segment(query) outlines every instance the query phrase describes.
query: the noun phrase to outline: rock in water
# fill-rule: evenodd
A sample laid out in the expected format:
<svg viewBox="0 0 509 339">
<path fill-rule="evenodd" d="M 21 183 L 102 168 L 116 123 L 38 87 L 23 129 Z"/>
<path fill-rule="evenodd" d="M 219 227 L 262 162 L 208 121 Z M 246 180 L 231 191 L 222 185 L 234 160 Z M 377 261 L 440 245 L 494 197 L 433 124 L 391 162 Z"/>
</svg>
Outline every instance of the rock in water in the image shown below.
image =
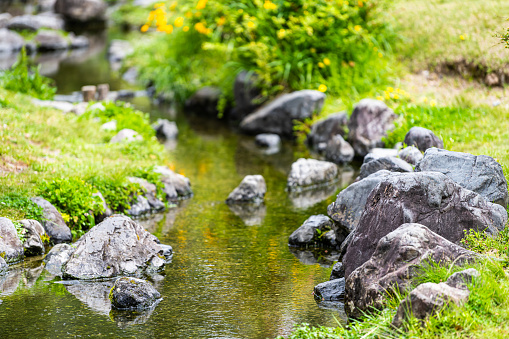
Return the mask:
<svg viewBox="0 0 509 339">
<path fill-rule="evenodd" d="M 163 166 L 158 166 L 153 170 L 157 173 L 161 174 L 161 180 L 164 185 L 163 191 L 166 195 L 166 200 L 173 202 L 191 197 L 193 194 L 190 181 L 187 177 L 176 173 L 167 167 Z"/>
<path fill-rule="evenodd" d="M 412 127 L 406 135 L 404 141 L 405 144 L 409 146 L 416 146 L 420 151 L 424 152 L 428 149 L 433 147 L 440 148 L 444 148 L 443 141 L 438 138 L 431 130 L 421 127 Z"/>
<path fill-rule="evenodd" d="M 102 0 L 57 0 L 54 8 L 56 13 L 62 14 L 66 20 L 80 22 L 104 21 L 107 7 L 106 3 Z"/>
<path fill-rule="evenodd" d="M 336 164 L 329 162 L 312 159 L 305 159 L 301 158 L 292 164 L 290 173 L 287 180 L 287 190 L 300 190 L 308 188 L 311 188 L 329 183 L 335 180 L 339 174 L 339 170 Z"/>
<path fill-rule="evenodd" d="M 25 256 L 35 256 L 39 255 L 44 254 L 45 250 L 43 242 L 40 237 L 45 234 L 44 228 L 42 226 L 38 221 L 34 220 L 21 220 L 19 222 L 25 230 L 25 240 L 23 244 Z"/>
<path fill-rule="evenodd" d="M 345 141 L 341 135 L 334 135 L 328 142 L 325 151 L 325 155 L 326 159 L 333 162 L 337 164 L 344 164 L 348 163 L 352 161 L 355 155 L 354 149 L 352 147 L 347 141 Z"/>
<path fill-rule="evenodd" d="M 160 293 L 147 281 L 139 279 L 126 277 L 121 277 L 116 280 L 115 283 L 110 292 L 111 307 L 120 310 L 132 310 L 151 308 L 161 297 Z"/>
<path fill-rule="evenodd" d="M 344 268 L 342 263 L 341 262 L 337 262 L 333 267 L 332 271 L 331 272 L 330 279 L 328 280 L 333 280 L 337 279 L 344 278 Z"/>
<path fill-rule="evenodd" d="M 16 229 L 12 221 L 7 218 L 0 217 L 0 256 L 4 259 L 6 263 L 10 264 L 15 263 L 23 259 L 24 252 L 23 245 L 18 237 Z"/>
<path fill-rule="evenodd" d="M 22 36 L 17 33 L 1 27 L 0 32 L 0 54 L 9 54 L 14 53 L 20 50 L 24 46 L 25 42 Z"/>
<path fill-rule="evenodd" d="M 40 31 L 34 38 L 34 42 L 36 42 L 39 51 L 47 51 L 64 50 L 69 48 L 70 44 L 69 40 L 62 36 L 59 32 L 53 31 Z"/>
<path fill-rule="evenodd" d="M 398 151 L 397 155 L 403 160 L 414 166 L 423 159 L 423 155 L 419 149 L 414 146 L 409 146 L 405 148 L 399 151 Z"/>
<path fill-rule="evenodd" d="M 296 230 L 290 235 L 289 240 L 289 245 L 292 246 L 303 247 L 322 243 L 321 239 L 327 232 L 331 230 L 332 225 L 332 221 L 328 217 L 324 215 L 315 215 L 310 217 Z"/>
<path fill-rule="evenodd" d="M 345 279 L 343 278 L 328 281 L 319 284 L 314 287 L 314 297 L 316 301 L 339 301 L 343 300 L 345 291 Z"/>
<path fill-rule="evenodd" d="M 314 112 L 318 113 L 321 111 L 325 97 L 323 93 L 313 90 L 303 90 L 288 94 L 284 94 L 261 108 L 245 117 L 241 122 L 240 127 L 244 132 L 252 134 L 265 133 L 273 133 L 288 138 L 293 138 L 293 124 L 294 120 L 303 120 L 312 116 Z"/>
<path fill-rule="evenodd" d="M 358 318 L 365 312 L 371 309 L 382 309 L 387 294 L 393 289 L 403 292 L 411 287 L 412 278 L 419 274 L 417 267 L 424 261 L 432 260 L 442 265 L 449 265 L 453 260 L 457 266 L 473 260 L 478 256 L 474 252 L 468 251 L 433 232 L 428 228 L 419 224 L 404 224 L 380 239 L 371 258 L 348 275 L 346 280 L 345 309 L 349 316 Z M 349 263 L 346 257 L 342 263 Z"/>
<path fill-rule="evenodd" d="M 266 184 L 263 176 L 259 175 L 247 175 L 242 181 L 229 195 L 226 201 L 228 203 L 246 202 L 259 203 L 263 202 L 266 191 Z"/>
<path fill-rule="evenodd" d="M 280 147 L 281 145 L 281 138 L 276 134 L 265 133 L 261 134 L 258 134 L 255 139 L 255 142 L 258 146 L 268 148 L 273 148 L 275 149 Z"/>
<path fill-rule="evenodd" d="M 364 212 L 348 246 L 343 262 L 345 266 L 345 273 L 347 277 L 352 272 L 368 260 L 375 250 L 378 241 L 404 223 L 417 223 L 427 226 L 432 231 L 452 242 L 459 243 L 464 236 L 464 232 L 472 229 L 476 231 L 483 231 L 493 235 L 502 230 L 507 220 L 507 212 L 502 206 L 488 202 L 477 193 L 464 189 L 442 173 L 434 172 L 421 172 L 417 173 L 394 173 L 379 183 L 373 190 L 368 198 Z"/>
<path fill-rule="evenodd" d="M 46 233 L 50 238 L 51 242 L 55 244 L 72 241 L 72 235 L 71 230 L 67 226 L 60 213 L 53 205 L 44 199 L 40 197 L 36 197 L 31 199 L 33 202 L 43 209 L 43 218 L 42 225 Z"/>
<path fill-rule="evenodd" d="M 46 263 L 45 268 L 50 274 L 61 276 L 62 274 L 62 268 L 64 264 L 68 261 L 75 250 L 75 248 L 68 244 L 56 244 L 45 257 L 43 261 Z"/>
<path fill-rule="evenodd" d="M 312 149 L 316 151 L 320 151 L 319 144 L 327 144 L 334 136 L 339 135 L 344 138 L 345 134 L 345 129 L 347 125 L 348 119 L 346 112 L 338 112 L 340 113 L 335 113 L 328 116 L 324 119 L 322 119 L 316 122 L 311 126 L 311 130 L 307 137 L 307 143 Z"/>
<path fill-rule="evenodd" d="M 507 184 L 502 167 L 496 160 L 491 157 L 484 155 L 475 156 L 471 154 L 444 150 L 433 148 L 426 151 L 423 158 L 416 167 L 415 172 L 428 171 L 440 172 L 444 174 L 464 188 L 471 190 L 479 194 L 491 202 L 507 207 L 509 200 Z"/>
<path fill-rule="evenodd" d="M 335 231 L 337 239 L 343 239 L 356 229 L 362 214 L 364 212 L 367 199 L 373 189 L 382 181 L 391 175 L 390 171 L 382 170 L 363 179 L 349 186 L 338 194 L 336 201 L 329 205 L 327 211 L 328 215 L 334 222 L 333 228 Z"/>
<path fill-rule="evenodd" d="M 140 276 L 158 271 L 163 268 L 165 264 L 164 251 L 158 244 L 157 238 L 146 231 L 138 224 L 126 216 L 115 215 L 90 229 L 79 241 L 74 252 L 69 260 L 62 269 L 64 279 L 100 279 L 116 277 L 120 275 L 133 276 Z"/>
<path fill-rule="evenodd" d="M 355 107 L 349 121 L 348 126 L 349 131 L 348 140 L 354 149 L 357 155 L 363 157 L 369 153 L 372 148 L 385 146 L 381 139 L 386 136 L 388 131 L 394 128 L 393 122 L 397 117 L 392 110 L 387 107 L 386 104 L 381 101 L 369 99 L 362 99 Z"/>
<path fill-rule="evenodd" d="M 381 170 L 387 170 L 391 172 L 413 172 L 413 167 L 408 163 L 401 159 L 393 157 L 382 157 L 368 162 L 363 164 L 361 167 L 359 178 L 363 179 L 374 173 L 375 173 Z"/>
<path fill-rule="evenodd" d="M 158 138 L 166 140 L 176 139 L 178 135 L 178 129 L 176 123 L 172 121 L 170 121 L 166 119 L 158 119 L 155 125 L 154 124 L 154 129 Z"/>
<path fill-rule="evenodd" d="M 127 212 L 133 217 L 137 217 L 147 213 L 165 210 L 165 204 L 157 198 L 157 189 L 156 185 L 151 183 L 144 179 L 140 178 L 133 177 L 129 177 L 128 180 L 133 183 L 139 184 L 143 192 L 143 196 L 138 196 L 137 202 L 133 204 Z"/>
</svg>

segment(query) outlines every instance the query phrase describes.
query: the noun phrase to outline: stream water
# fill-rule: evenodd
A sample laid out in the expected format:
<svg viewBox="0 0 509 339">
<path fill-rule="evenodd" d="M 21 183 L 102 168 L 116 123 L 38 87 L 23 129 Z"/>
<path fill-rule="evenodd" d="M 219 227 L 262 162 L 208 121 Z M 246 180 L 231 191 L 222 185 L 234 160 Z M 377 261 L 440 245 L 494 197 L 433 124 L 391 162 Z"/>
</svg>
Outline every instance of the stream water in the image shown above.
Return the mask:
<svg viewBox="0 0 509 339">
<path fill-rule="evenodd" d="M 335 254 L 325 251 L 295 251 L 288 247 L 288 236 L 312 214 L 325 214 L 327 205 L 333 201 L 338 191 L 352 182 L 356 175 L 352 169 L 344 169 L 339 183 L 325 189 L 293 195 L 285 191 L 286 178 L 292 163 L 300 156 L 292 144 L 286 142 L 278 154 L 266 155 L 254 145 L 254 138 L 239 135 L 220 122 L 151 106 L 147 99 L 135 103 L 155 116 L 177 121 L 180 134 L 177 143 L 168 146 L 175 170 L 190 178 L 195 196 L 168 211 L 139 222 L 162 241 L 174 247 L 173 262 L 167 265 L 164 273 L 150 278 L 164 299 L 152 310 L 140 313 L 110 312 L 108 293 L 113 282 L 66 284 L 56 279 L 43 269 L 41 258 L 35 258 L 12 268 L 6 276 L 0 278 L 0 338 L 112 337 L 161 338 L 269 338 L 290 333 L 294 324 L 303 322 L 315 325 L 334 326 L 341 320 L 341 310 L 316 304 L 311 291 L 316 284 L 328 280 Z M 47 73 L 56 80 L 60 93 L 68 93 L 86 84 L 110 82 L 115 90 L 123 85 L 116 73 L 110 72 L 104 50 L 99 49 L 78 61 L 60 61 L 56 70 Z M 267 193 L 264 205 L 256 209 L 232 209 L 223 201 L 247 174 L 262 174 L 267 182 Z"/>
</svg>

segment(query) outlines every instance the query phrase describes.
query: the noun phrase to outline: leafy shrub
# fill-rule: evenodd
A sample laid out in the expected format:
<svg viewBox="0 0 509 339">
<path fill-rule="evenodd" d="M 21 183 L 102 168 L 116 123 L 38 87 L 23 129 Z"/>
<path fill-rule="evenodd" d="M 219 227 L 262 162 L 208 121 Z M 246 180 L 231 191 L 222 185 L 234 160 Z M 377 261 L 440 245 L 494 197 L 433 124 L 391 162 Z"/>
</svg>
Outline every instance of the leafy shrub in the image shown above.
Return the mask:
<svg viewBox="0 0 509 339">
<path fill-rule="evenodd" d="M 509 261 L 509 227 L 506 227 L 494 237 L 489 235 L 483 231 L 476 231 L 471 229 L 467 232 L 465 229 L 465 236 L 460 242 L 468 249 L 475 252 L 498 257 L 506 261 Z"/>
<path fill-rule="evenodd" d="M 137 169 L 133 174 L 134 177 L 138 177 L 144 179 L 153 184 L 156 185 L 157 193 L 157 198 L 164 202 L 166 201 L 166 196 L 164 192 L 163 193 L 164 185 L 161 181 L 161 174 L 155 172 L 154 170 L 154 166 L 150 166 L 152 167 Z"/>
<path fill-rule="evenodd" d="M 12 194 L 0 197 L 0 216 L 8 217 L 14 220 L 31 219 L 41 221 L 43 220 L 43 209 L 36 204 L 28 197 L 17 194 Z"/>
<path fill-rule="evenodd" d="M 13 221 L 13 223 L 15 227 L 17 235 L 21 242 L 24 243 L 26 240 L 26 231 L 23 227 L 21 223 L 16 221 Z"/>
<path fill-rule="evenodd" d="M 36 98 L 43 99 L 43 100 L 52 99 L 57 89 L 51 85 L 51 80 L 43 76 L 39 72 L 39 68 L 30 66 L 24 47 L 20 54 L 19 59 L 11 69 L 0 74 L 0 82 L 1 86 L 8 90 L 27 94 Z"/>
<path fill-rule="evenodd" d="M 39 194 L 53 204 L 62 214 L 70 227 L 74 237 L 78 237 L 82 235 L 84 231 L 95 225 L 95 220 L 94 216 L 104 212 L 104 207 L 101 200 L 98 196 L 93 196 L 97 191 L 93 186 L 78 178 L 55 179 L 49 182 L 45 180 L 41 185 Z"/>
<path fill-rule="evenodd" d="M 110 209 L 116 212 L 123 212 L 130 208 L 130 204 L 135 200 L 136 196 L 142 193 L 141 188 L 138 184 L 129 182 L 125 177 L 113 178 L 92 177 L 87 181 L 97 189 L 103 196 Z"/>
</svg>

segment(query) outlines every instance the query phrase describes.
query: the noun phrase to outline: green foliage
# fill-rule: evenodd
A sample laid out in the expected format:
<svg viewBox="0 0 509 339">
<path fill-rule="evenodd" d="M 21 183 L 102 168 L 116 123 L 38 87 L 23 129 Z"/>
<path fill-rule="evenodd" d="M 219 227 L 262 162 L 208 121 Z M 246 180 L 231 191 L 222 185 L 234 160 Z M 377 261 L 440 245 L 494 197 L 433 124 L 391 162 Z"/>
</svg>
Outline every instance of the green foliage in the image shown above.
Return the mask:
<svg viewBox="0 0 509 339">
<path fill-rule="evenodd" d="M 14 226 L 16 230 L 17 235 L 21 242 L 24 243 L 26 240 L 26 231 L 25 229 L 20 222 L 14 221 L 13 222 Z"/>
<path fill-rule="evenodd" d="M 31 219 L 39 221 L 43 221 L 43 209 L 36 204 L 29 198 L 25 196 L 17 194 L 11 194 L 0 197 L 0 215 L 15 220 L 27 219 Z"/>
<path fill-rule="evenodd" d="M 474 252 L 488 254 L 500 258 L 507 262 L 509 261 L 509 227 L 507 226 L 494 237 L 482 231 L 476 231 L 471 229 L 467 232 L 465 229 L 465 236 L 460 242 L 468 249 Z"/>
<path fill-rule="evenodd" d="M 52 99 L 57 89 L 51 85 L 51 80 L 39 74 L 39 68 L 30 66 L 24 47 L 20 54 L 19 59 L 11 69 L 0 74 L 0 85 L 6 89 L 16 92 L 25 93 L 33 97 L 45 100 Z"/>
<path fill-rule="evenodd" d="M 93 186 L 83 180 L 76 177 L 57 179 L 50 181 L 44 181 L 41 185 L 40 190 L 40 194 L 57 208 L 61 212 L 64 219 L 70 227 L 74 237 L 79 237 L 86 230 L 95 225 L 95 220 L 94 216 L 104 212 L 104 207 L 101 200 L 98 196 L 93 196 L 97 191 Z"/>
<path fill-rule="evenodd" d="M 156 185 L 157 191 L 157 198 L 164 202 L 166 201 L 166 195 L 163 191 L 164 187 L 164 185 L 161 180 L 161 174 L 155 172 L 154 169 L 155 166 L 150 166 L 152 167 L 143 168 L 136 170 L 133 174 L 134 177 L 137 177 L 142 178 L 155 185 Z"/>
<path fill-rule="evenodd" d="M 123 175 L 117 178 L 94 177 L 86 180 L 97 189 L 103 196 L 111 210 L 117 212 L 123 212 L 130 208 L 130 204 L 135 200 L 136 196 L 142 193 L 140 186 L 127 180 Z"/>
</svg>

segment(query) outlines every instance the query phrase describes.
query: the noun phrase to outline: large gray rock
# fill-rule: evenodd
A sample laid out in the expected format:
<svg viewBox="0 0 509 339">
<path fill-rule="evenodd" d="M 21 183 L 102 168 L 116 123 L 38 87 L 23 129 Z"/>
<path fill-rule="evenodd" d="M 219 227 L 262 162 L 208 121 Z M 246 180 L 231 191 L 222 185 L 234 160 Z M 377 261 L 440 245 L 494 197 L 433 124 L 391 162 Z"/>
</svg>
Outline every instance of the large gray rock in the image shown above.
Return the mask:
<svg viewBox="0 0 509 339">
<path fill-rule="evenodd" d="M 507 218 L 507 212 L 502 206 L 488 202 L 477 193 L 464 189 L 442 173 L 434 172 L 421 172 L 417 173 L 394 173 L 376 186 L 368 198 L 364 212 L 349 244 L 343 262 L 345 266 L 346 277 L 369 259 L 375 250 L 378 241 L 404 223 L 417 223 L 427 226 L 432 231 L 452 242 L 459 243 L 464 236 L 465 232 L 470 230 L 481 231 L 494 235 L 504 228 Z"/>
<path fill-rule="evenodd" d="M 347 125 L 348 121 L 348 117 L 346 112 L 338 112 L 340 113 L 335 113 L 328 116 L 327 117 L 316 122 L 311 126 L 310 132 L 307 137 L 307 143 L 313 150 L 317 151 L 321 151 L 321 146 L 319 145 L 327 144 L 334 136 L 339 135 L 344 138 L 345 134 L 345 129 Z"/>
<path fill-rule="evenodd" d="M 312 159 L 305 159 L 301 158 L 292 164 L 290 172 L 287 181 L 287 189 L 292 190 L 299 190 L 316 187 L 322 185 L 327 184 L 335 180 L 339 174 L 339 170 L 336 164 L 329 162 Z"/>
<path fill-rule="evenodd" d="M 44 254 L 45 250 L 44 244 L 41 238 L 45 233 L 44 229 L 38 221 L 34 220 L 21 220 L 19 222 L 25 230 L 24 236 L 25 240 L 23 244 L 25 256 L 35 256 Z"/>
<path fill-rule="evenodd" d="M 38 50 L 42 51 L 46 51 L 63 50 L 70 48 L 70 43 L 68 39 L 63 36 L 58 32 L 54 31 L 39 31 L 34 38 L 34 42 L 36 43 Z"/>
<path fill-rule="evenodd" d="M 229 195 L 226 201 L 228 203 L 246 202 L 259 203 L 263 202 L 266 191 L 266 184 L 263 176 L 259 175 L 247 175 L 242 181 Z"/>
<path fill-rule="evenodd" d="M 341 135 L 335 135 L 329 140 L 325 149 L 325 158 L 328 160 L 337 164 L 344 164 L 348 163 L 352 161 L 355 155 L 354 149 L 352 147 L 347 141 L 345 141 Z"/>
<path fill-rule="evenodd" d="M 170 121 L 166 119 L 158 119 L 154 126 L 154 130 L 156 131 L 156 136 L 161 139 L 167 140 L 176 139 L 178 135 L 178 129 L 176 123 L 172 121 Z"/>
<path fill-rule="evenodd" d="M 401 327 L 405 321 L 411 317 L 414 317 L 422 322 L 426 319 L 440 312 L 445 307 L 452 303 L 458 305 L 466 303 L 469 297 L 469 291 L 464 290 L 452 287 L 444 283 L 425 283 L 420 285 L 410 292 L 409 296 L 401 301 L 396 314 L 393 320 L 392 325 L 397 328 Z"/>
<path fill-rule="evenodd" d="M 105 20 L 107 6 L 104 0 L 57 0 L 54 8 L 56 13 L 62 14 L 66 20 L 84 23 L 86 22 L 103 21 Z"/>
<path fill-rule="evenodd" d="M 15 227 L 11 220 L 7 219 L 9 218 L 0 217 L 0 256 L 4 259 L 6 263 L 10 264 L 18 262 L 23 259 L 24 251 L 23 245 L 19 238 Z"/>
<path fill-rule="evenodd" d="M 24 39 L 17 33 L 1 27 L 0 32 L 0 55 L 5 54 L 10 54 L 21 50 L 25 43 Z"/>
<path fill-rule="evenodd" d="M 237 121 L 241 120 L 248 115 L 256 110 L 261 104 L 263 100 L 260 89 L 257 85 L 258 76 L 252 72 L 242 71 L 236 76 L 234 84 L 233 91 L 235 105 L 230 114 L 230 119 Z"/>
<path fill-rule="evenodd" d="M 126 216 L 114 215 L 88 231 L 77 243 L 76 249 L 62 269 L 63 277 L 69 279 L 102 279 L 111 278 L 122 275 L 129 276 L 139 276 L 156 272 L 162 269 L 165 264 L 164 251 L 158 244 L 158 239 L 146 231 L 138 224 Z"/>
<path fill-rule="evenodd" d="M 332 227 L 332 222 L 327 216 L 323 215 L 313 215 L 306 220 L 301 226 L 290 235 L 289 240 L 289 246 L 304 247 L 319 245 L 323 245 L 323 241 L 322 237 L 324 237 L 326 233 L 330 231 Z"/>
<path fill-rule="evenodd" d="M 393 122 L 397 117 L 392 110 L 387 107 L 386 104 L 381 101 L 369 99 L 362 99 L 355 107 L 350 118 L 348 125 L 349 133 L 348 140 L 358 156 L 363 157 L 369 153 L 372 148 L 383 147 L 384 145 L 382 138 L 386 136 L 388 131 L 394 128 Z"/>
<path fill-rule="evenodd" d="M 369 259 L 351 273 L 347 272 L 345 300 L 345 310 L 350 317 L 360 317 L 364 312 L 383 307 L 387 294 L 393 291 L 403 292 L 411 288 L 412 278 L 419 274 L 419 265 L 430 260 L 448 267 L 453 261 L 457 266 L 476 259 L 476 254 L 453 243 L 433 232 L 428 228 L 419 224 L 412 223 L 402 225 L 379 240 L 375 250 Z M 348 263 L 348 259 L 344 258 L 343 263 Z"/>
<path fill-rule="evenodd" d="M 405 144 L 409 146 L 413 146 L 417 147 L 420 151 L 424 152 L 428 149 L 433 147 L 440 148 L 444 148 L 443 141 L 438 138 L 431 130 L 421 127 L 412 127 L 406 135 L 404 141 Z"/>
<path fill-rule="evenodd" d="M 390 171 L 383 170 L 371 175 L 364 179 L 352 184 L 338 194 L 335 202 L 334 202 L 328 206 L 327 212 L 329 216 L 334 222 L 334 228 L 337 239 L 345 238 L 349 234 L 355 230 L 364 211 L 367 199 L 373 189 L 382 181 L 391 175 Z"/>
<path fill-rule="evenodd" d="M 76 248 L 68 244 L 62 243 L 54 246 L 50 251 L 45 257 L 43 261 L 45 262 L 45 269 L 50 273 L 57 276 L 62 276 L 62 268 L 64 264 L 68 262 L 71 256 L 75 252 Z"/>
<path fill-rule="evenodd" d="M 161 174 L 161 180 L 164 185 L 163 191 L 166 195 L 167 200 L 173 202 L 191 197 L 193 193 L 191 187 L 190 180 L 186 177 L 180 174 L 176 173 L 167 167 L 163 166 L 158 166 L 153 170 L 157 173 Z"/>
<path fill-rule="evenodd" d="M 418 163 L 423 159 L 423 155 L 421 151 L 417 148 L 414 146 L 409 146 L 405 148 L 400 150 L 399 150 L 397 154 L 399 158 L 405 161 L 414 166 Z"/>
<path fill-rule="evenodd" d="M 433 148 L 426 151 L 423 158 L 416 167 L 415 172 L 426 171 L 431 171 L 443 173 L 464 188 L 471 190 L 479 194 L 488 200 L 506 207 L 509 201 L 507 184 L 502 167 L 496 160 L 491 157 L 484 155 L 475 156 L 471 154 L 444 150 Z"/>
<path fill-rule="evenodd" d="M 264 133 L 273 133 L 288 138 L 293 138 L 293 126 L 294 120 L 303 120 L 312 116 L 314 112 L 318 113 L 321 111 L 325 97 L 323 93 L 313 90 L 302 90 L 296 92 L 282 95 L 253 113 L 250 114 L 243 119 L 240 125 L 241 130 L 247 133 L 253 134 Z"/>
<path fill-rule="evenodd" d="M 115 283 L 110 292 L 111 306 L 112 308 L 122 310 L 132 310 L 151 308 L 161 297 L 160 293 L 156 290 L 152 284 L 144 280 L 134 278 L 122 277 L 116 280 Z"/>
<path fill-rule="evenodd" d="M 63 219 L 60 213 L 51 203 L 40 197 L 36 197 L 31 199 L 36 204 L 43 209 L 43 219 L 41 223 L 46 233 L 50 237 L 50 241 L 54 244 L 72 241 L 72 235 L 71 231 Z"/>
<path fill-rule="evenodd" d="M 379 171 L 383 170 L 387 170 L 391 172 L 413 172 L 413 167 L 408 163 L 401 159 L 393 157 L 381 157 L 365 163 L 361 167 L 359 178 L 363 179 Z"/>
<path fill-rule="evenodd" d="M 338 278 L 340 279 L 331 280 L 321 283 L 315 286 L 313 294 L 316 301 L 342 301 L 344 297 L 345 291 L 345 278 Z"/>
</svg>

